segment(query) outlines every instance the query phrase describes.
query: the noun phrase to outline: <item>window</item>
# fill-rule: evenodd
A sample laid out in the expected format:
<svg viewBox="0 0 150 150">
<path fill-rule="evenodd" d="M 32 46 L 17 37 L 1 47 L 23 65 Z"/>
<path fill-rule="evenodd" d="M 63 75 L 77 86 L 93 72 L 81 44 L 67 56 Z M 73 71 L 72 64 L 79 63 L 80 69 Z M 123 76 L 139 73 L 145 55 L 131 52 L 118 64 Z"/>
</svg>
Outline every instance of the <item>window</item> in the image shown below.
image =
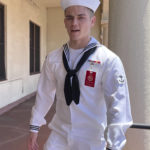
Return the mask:
<svg viewBox="0 0 150 150">
<path fill-rule="evenodd" d="M 31 74 L 36 74 L 40 72 L 40 27 L 37 25 L 30 21 L 30 74 L 33 75 Z"/>
<path fill-rule="evenodd" d="M 4 25 L 4 21 L 5 23 L 4 18 L 4 7 L 1 3 L 0 5 L 0 81 L 5 80 L 6 79 L 5 66 L 5 36 L 4 33 L 5 35 L 4 29 L 5 31 Z"/>
</svg>

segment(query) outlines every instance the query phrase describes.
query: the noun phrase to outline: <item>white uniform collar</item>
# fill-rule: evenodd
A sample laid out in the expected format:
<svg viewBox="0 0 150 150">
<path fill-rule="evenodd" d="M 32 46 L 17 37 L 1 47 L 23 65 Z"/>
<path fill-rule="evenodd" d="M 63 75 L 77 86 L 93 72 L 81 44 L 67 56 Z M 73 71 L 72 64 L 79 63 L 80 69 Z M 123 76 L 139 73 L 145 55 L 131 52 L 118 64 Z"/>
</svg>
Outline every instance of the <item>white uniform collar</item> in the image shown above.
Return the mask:
<svg viewBox="0 0 150 150">
<path fill-rule="evenodd" d="M 99 47 L 100 45 L 100 43 L 93 37 L 92 36 L 88 44 L 83 50 L 82 52 L 85 52 L 94 47 L 97 46 Z M 63 45 L 64 52 L 68 61 L 69 61 L 70 54 L 69 51 L 69 42 L 67 42 L 67 43 Z"/>
</svg>

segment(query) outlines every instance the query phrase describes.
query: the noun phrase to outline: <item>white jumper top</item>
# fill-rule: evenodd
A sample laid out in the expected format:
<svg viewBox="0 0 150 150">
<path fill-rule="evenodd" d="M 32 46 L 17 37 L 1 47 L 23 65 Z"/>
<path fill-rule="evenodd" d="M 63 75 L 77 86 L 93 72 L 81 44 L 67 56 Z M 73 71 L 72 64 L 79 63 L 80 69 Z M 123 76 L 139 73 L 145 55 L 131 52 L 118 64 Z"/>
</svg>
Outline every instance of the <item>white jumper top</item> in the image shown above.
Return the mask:
<svg viewBox="0 0 150 150">
<path fill-rule="evenodd" d="M 68 144 L 69 150 L 84 150 L 82 148 L 69 147 L 69 141 L 71 136 L 75 136 L 80 137 L 86 139 L 90 142 L 95 141 L 106 141 L 109 148 L 113 150 L 121 150 L 125 143 L 126 142 L 125 133 L 127 129 L 132 123 L 132 118 L 130 108 L 129 96 L 126 76 L 124 70 L 122 63 L 118 56 L 109 50 L 104 46 L 99 44 L 93 37 L 89 44 L 93 42 L 97 42 L 98 46 L 96 50 L 88 59 L 77 73 L 79 81 L 80 87 L 80 101 L 77 106 L 73 101 L 69 107 L 66 104 L 64 93 L 64 84 L 66 73 L 67 73 L 64 67 L 62 58 L 62 54 L 64 49 L 63 47 L 52 52 L 48 55 L 45 61 L 41 74 L 38 86 L 36 101 L 35 105 L 32 110 L 32 116 L 30 124 L 36 126 L 41 126 L 47 123 L 44 117 L 52 105 L 54 101 L 55 95 L 57 100 L 56 105 L 56 113 L 53 118 L 49 125 L 50 128 L 66 138 L 66 147 Z M 74 63 L 74 67 L 78 63 L 84 52 L 88 50 L 89 45 L 86 50 L 82 51 L 76 59 Z M 69 51 L 64 52 L 67 56 L 69 63 Z M 90 73 L 93 73 L 92 76 L 95 80 L 91 81 Z M 104 150 L 104 146 L 103 148 L 99 149 L 100 150 Z M 97 150 L 93 148 L 92 150 Z"/>
</svg>

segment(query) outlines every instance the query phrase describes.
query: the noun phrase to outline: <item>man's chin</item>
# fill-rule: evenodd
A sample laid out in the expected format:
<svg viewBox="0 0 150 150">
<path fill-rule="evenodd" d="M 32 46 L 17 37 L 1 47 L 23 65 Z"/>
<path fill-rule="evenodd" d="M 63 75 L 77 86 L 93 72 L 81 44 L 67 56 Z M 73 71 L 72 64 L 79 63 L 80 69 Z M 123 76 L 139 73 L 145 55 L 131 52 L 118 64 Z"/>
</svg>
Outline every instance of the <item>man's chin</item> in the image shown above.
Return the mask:
<svg viewBox="0 0 150 150">
<path fill-rule="evenodd" d="M 72 41 L 76 41 L 80 40 L 80 37 L 70 37 L 71 42 Z"/>
</svg>

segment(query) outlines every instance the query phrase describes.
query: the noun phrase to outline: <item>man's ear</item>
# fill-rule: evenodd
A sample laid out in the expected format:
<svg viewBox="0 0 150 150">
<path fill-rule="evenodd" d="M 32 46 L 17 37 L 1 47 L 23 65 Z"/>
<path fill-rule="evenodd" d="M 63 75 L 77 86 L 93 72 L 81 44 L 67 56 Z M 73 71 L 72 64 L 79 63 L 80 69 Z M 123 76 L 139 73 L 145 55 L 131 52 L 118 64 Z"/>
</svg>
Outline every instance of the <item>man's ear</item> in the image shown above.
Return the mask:
<svg viewBox="0 0 150 150">
<path fill-rule="evenodd" d="M 93 16 L 91 19 L 91 26 L 92 28 L 95 24 L 96 20 L 96 16 Z"/>
</svg>

